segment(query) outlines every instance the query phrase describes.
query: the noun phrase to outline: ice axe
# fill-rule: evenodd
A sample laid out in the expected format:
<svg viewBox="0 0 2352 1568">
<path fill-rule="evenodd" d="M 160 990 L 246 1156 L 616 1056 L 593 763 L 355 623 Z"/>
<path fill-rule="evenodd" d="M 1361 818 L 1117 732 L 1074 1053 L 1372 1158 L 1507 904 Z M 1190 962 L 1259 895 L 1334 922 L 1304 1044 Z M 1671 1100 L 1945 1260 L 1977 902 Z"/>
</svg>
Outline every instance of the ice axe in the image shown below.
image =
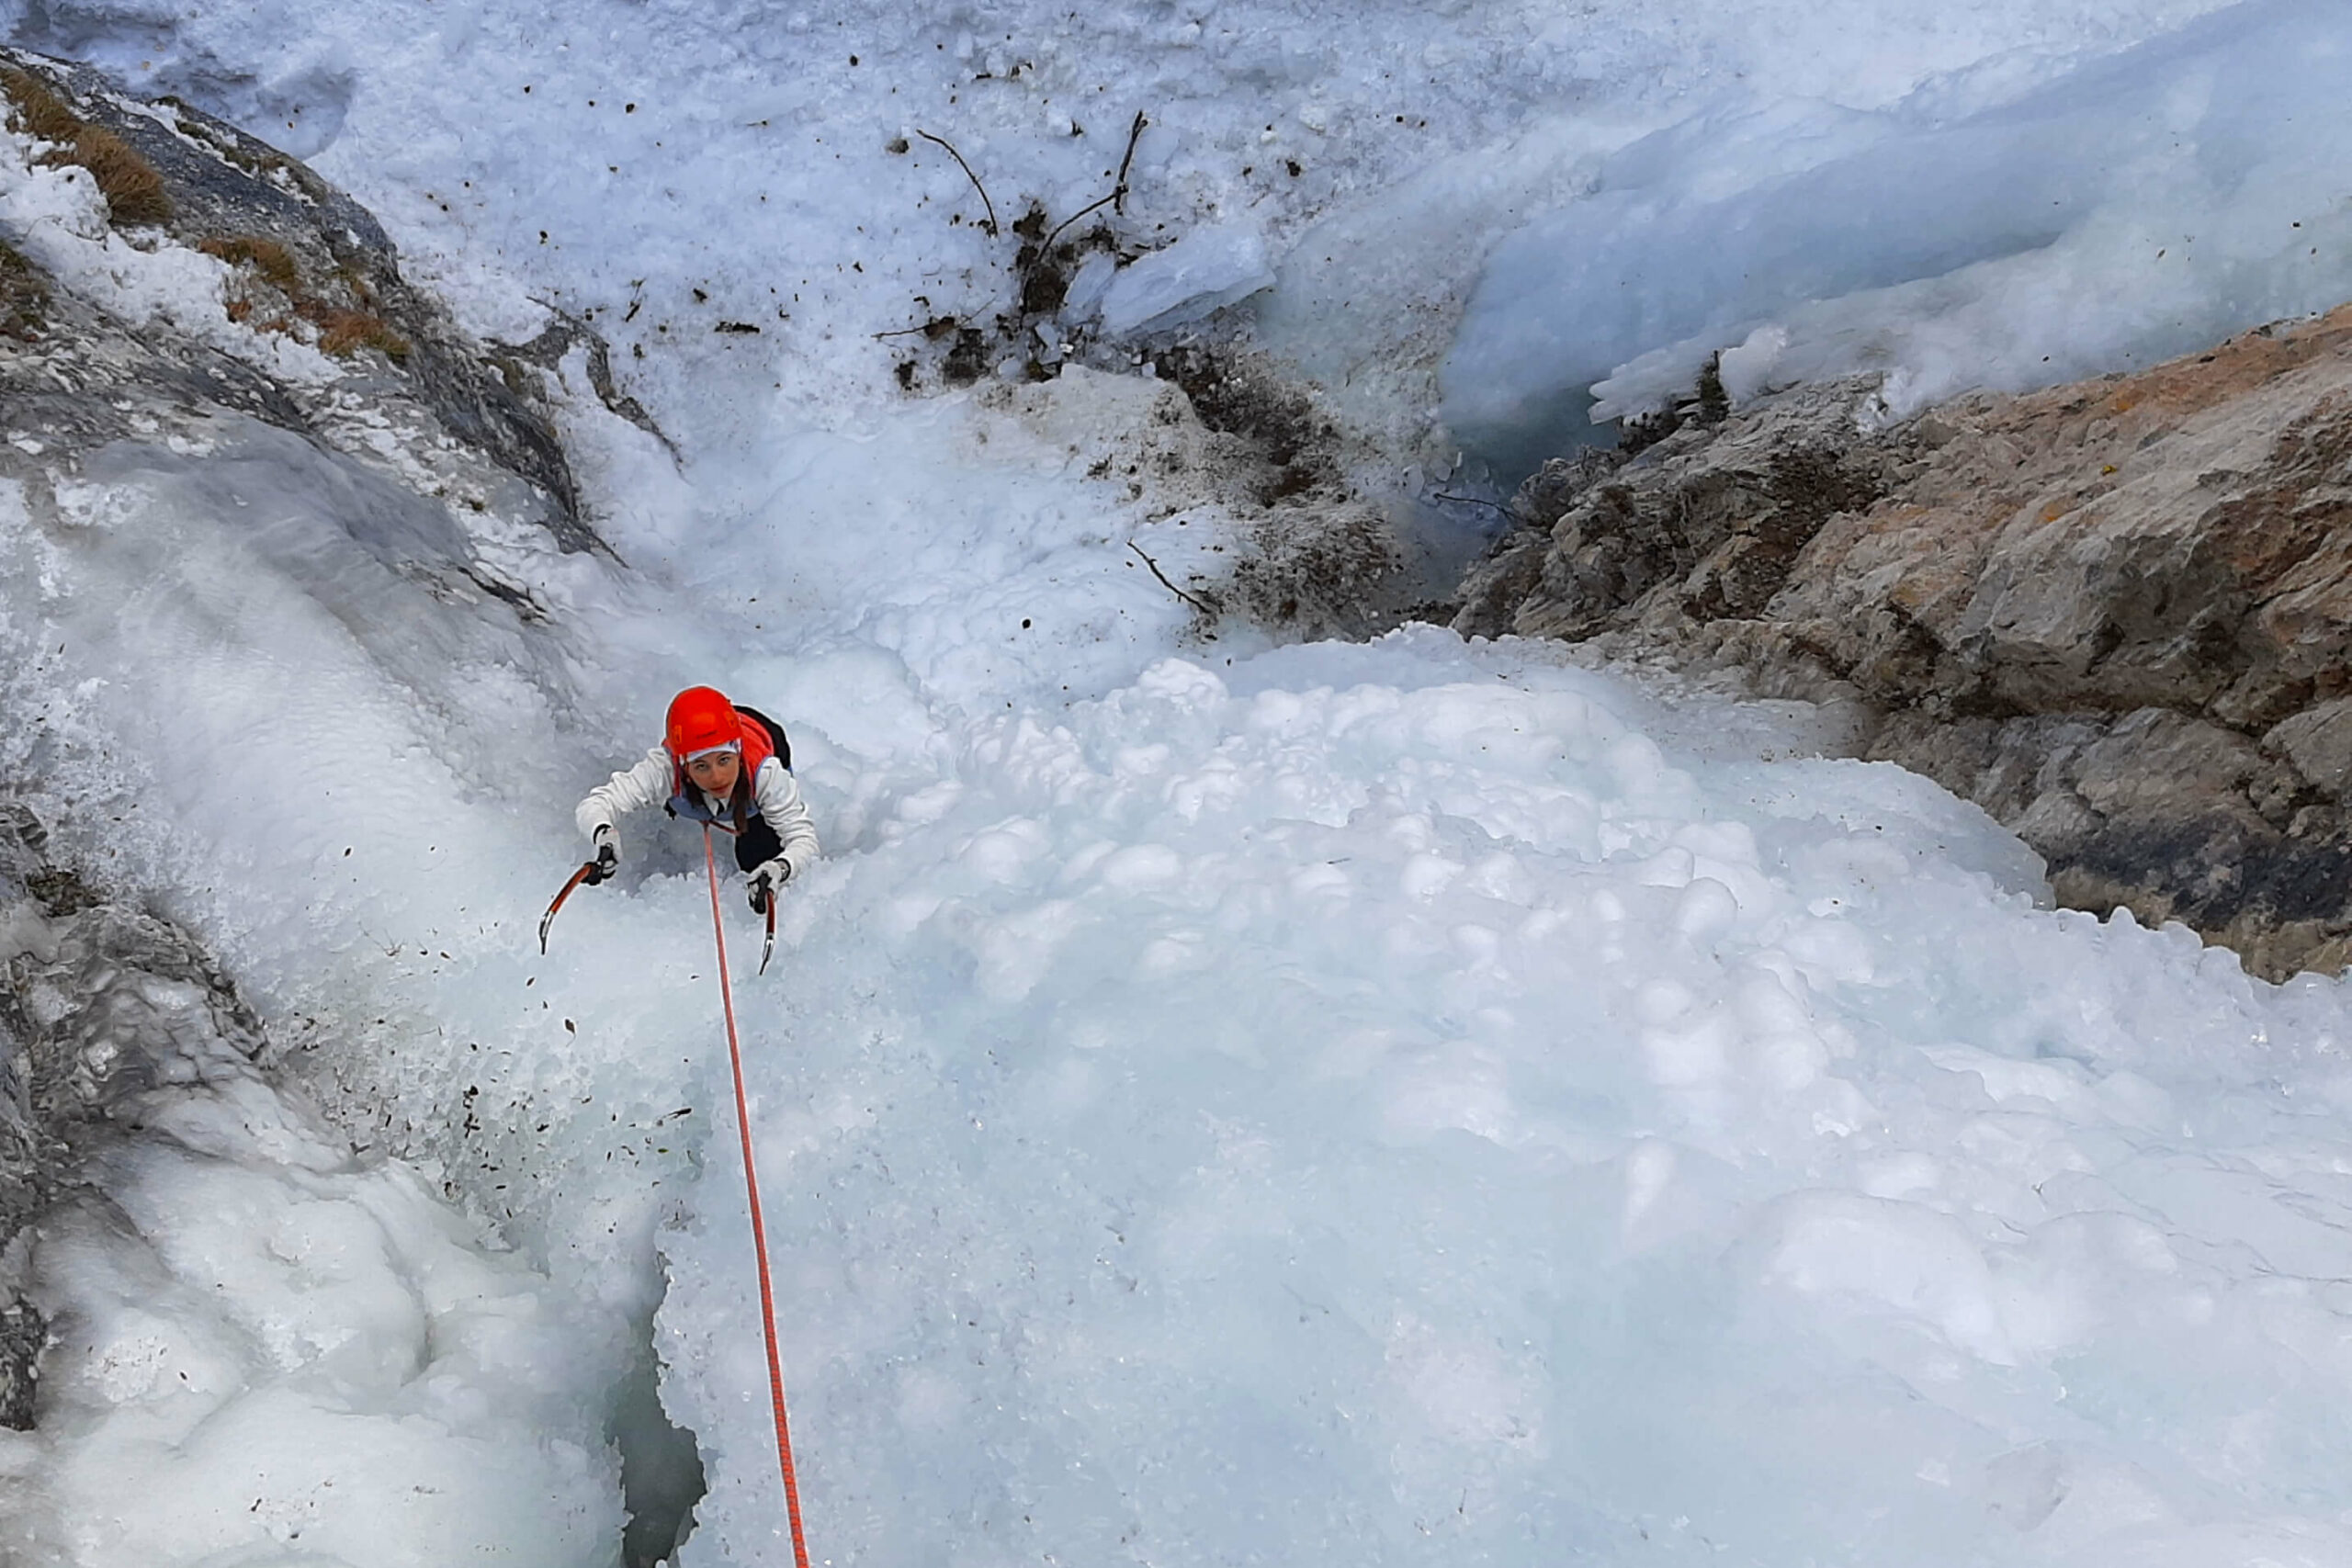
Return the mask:
<svg viewBox="0 0 2352 1568">
<path fill-rule="evenodd" d="M 753 907 L 763 915 L 764 922 L 764 935 L 760 963 L 756 974 L 763 975 L 772 953 L 775 930 L 775 910 L 779 898 L 779 889 L 775 885 L 756 879 L 753 886 Z M 706 829 L 707 849 L 710 832 Z"/>
<path fill-rule="evenodd" d="M 569 879 L 548 906 L 539 924 L 538 933 L 542 954 L 547 953 L 549 930 L 559 911 L 574 889 L 582 885 L 596 886 L 608 878 L 611 874 L 599 860 L 593 859 L 584 863 Z"/>
</svg>

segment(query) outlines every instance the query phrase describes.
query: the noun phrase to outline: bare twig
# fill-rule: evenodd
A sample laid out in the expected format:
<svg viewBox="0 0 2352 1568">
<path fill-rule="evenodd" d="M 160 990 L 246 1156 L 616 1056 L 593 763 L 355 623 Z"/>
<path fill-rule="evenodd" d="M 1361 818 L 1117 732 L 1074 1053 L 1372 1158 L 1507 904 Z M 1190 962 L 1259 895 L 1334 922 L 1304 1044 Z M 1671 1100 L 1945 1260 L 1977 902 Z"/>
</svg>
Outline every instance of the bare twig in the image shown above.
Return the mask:
<svg viewBox="0 0 2352 1568">
<path fill-rule="evenodd" d="M 1133 122 L 1125 155 L 1122 160 L 1113 192 L 1074 213 L 1054 228 L 1038 246 L 1038 254 L 1041 258 L 1050 252 L 1053 242 L 1062 232 L 1080 219 L 1106 205 L 1114 206 L 1114 210 L 1124 215 L 1124 200 L 1129 190 L 1127 176 L 1140 135 L 1148 123 L 1146 114 L 1138 110 Z"/>
<path fill-rule="evenodd" d="M 1000 227 L 990 200 L 984 186 L 956 148 L 944 139 L 918 129 L 917 134 L 948 151 L 981 196 L 988 213 L 986 223 L 987 231 L 992 237 L 1000 232 Z"/>
<path fill-rule="evenodd" d="M 1145 112 L 1138 110 L 1132 124 L 1125 154 L 1120 164 L 1114 193 L 1114 209 L 1124 217 L 1124 198 L 1128 189 L 1128 174 L 1140 135 L 1148 123 Z"/>
<path fill-rule="evenodd" d="M 1439 491 L 1431 491 L 1431 499 L 1471 504 L 1485 507 L 1516 522 L 1517 516 L 1508 507 L 1478 497 Z"/>
<path fill-rule="evenodd" d="M 1138 110 L 1132 125 L 1125 153 L 1122 160 L 1114 187 L 1111 193 L 1072 214 L 1052 229 L 1035 247 L 1027 266 L 1021 270 L 1019 292 L 1025 297 L 1029 275 L 1050 257 L 1054 243 L 1059 235 L 1081 219 L 1107 205 L 1123 215 L 1125 197 L 1128 192 L 1127 175 L 1140 134 L 1148 123 L 1146 114 Z"/>
<path fill-rule="evenodd" d="M 1038 245 L 1037 255 L 1041 260 L 1049 254 L 1054 240 L 1072 224 L 1091 213 L 1119 199 L 1125 193 L 1122 188 L 1081 209 L 1053 229 Z"/>
<path fill-rule="evenodd" d="M 1170 592 L 1205 615 L 1215 616 L 1216 611 L 1205 602 L 1174 584 L 1164 573 L 1153 558 L 1131 539 L 1127 542 L 1127 547 L 1142 559 L 1154 577 Z"/>
</svg>

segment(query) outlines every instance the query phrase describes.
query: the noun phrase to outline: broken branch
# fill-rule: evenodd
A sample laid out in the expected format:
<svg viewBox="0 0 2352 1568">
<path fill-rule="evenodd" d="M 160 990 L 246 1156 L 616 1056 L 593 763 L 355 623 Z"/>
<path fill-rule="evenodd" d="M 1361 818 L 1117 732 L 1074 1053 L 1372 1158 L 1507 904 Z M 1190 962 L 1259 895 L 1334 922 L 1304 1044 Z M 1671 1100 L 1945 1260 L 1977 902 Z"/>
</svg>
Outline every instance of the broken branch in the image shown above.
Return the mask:
<svg viewBox="0 0 2352 1568">
<path fill-rule="evenodd" d="M 1114 211 L 1124 214 L 1124 199 L 1128 191 L 1127 175 L 1140 134 L 1148 122 L 1145 114 L 1138 110 L 1132 125 L 1125 156 L 1122 160 L 1114 186 L 1111 193 L 1072 214 L 1052 229 L 1036 246 L 1029 265 L 1023 270 L 1022 280 L 1024 294 L 1028 273 L 1050 256 L 1055 240 L 1080 220 L 1107 205 L 1113 205 Z"/>
<path fill-rule="evenodd" d="M 1516 515 L 1507 507 L 1493 502 L 1478 497 L 1442 491 L 1430 491 L 1431 499 L 1442 501 L 1480 506 L 1516 521 Z"/>
<path fill-rule="evenodd" d="M 987 231 L 992 238 L 1001 231 L 991 201 L 978 175 L 974 173 L 958 150 L 950 141 L 918 128 L 917 134 L 946 150 L 963 170 L 982 197 L 988 215 L 986 221 Z"/>
<path fill-rule="evenodd" d="M 1114 210 L 1124 217 L 1124 198 L 1128 189 L 1128 174 L 1140 135 L 1148 123 L 1145 112 L 1138 110 L 1132 124 L 1125 154 L 1120 164 L 1114 193 Z"/>
<path fill-rule="evenodd" d="M 1179 587 L 1167 577 L 1153 558 L 1130 539 L 1126 547 L 1140 558 L 1157 580 L 1172 593 L 1193 606 L 1204 615 L 1214 616 L 1215 610 L 1201 599 Z"/>
</svg>

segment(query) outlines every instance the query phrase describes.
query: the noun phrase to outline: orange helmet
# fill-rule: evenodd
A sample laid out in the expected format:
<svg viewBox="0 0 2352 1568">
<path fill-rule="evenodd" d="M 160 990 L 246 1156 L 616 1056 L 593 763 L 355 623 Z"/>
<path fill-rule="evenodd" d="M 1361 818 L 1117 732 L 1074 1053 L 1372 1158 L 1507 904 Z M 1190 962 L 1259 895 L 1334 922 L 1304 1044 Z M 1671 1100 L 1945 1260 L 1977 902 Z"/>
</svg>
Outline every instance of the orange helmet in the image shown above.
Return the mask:
<svg viewBox="0 0 2352 1568">
<path fill-rule="evenodd" d="M 698 752 L 741 742 L 742 726 L 734 707 L 723 694 L 709 687 L 693 687 L 681 692 L 671 703 L 666 718 L 665 745 L 673 758 L 682 761 Z"/>
</svg>

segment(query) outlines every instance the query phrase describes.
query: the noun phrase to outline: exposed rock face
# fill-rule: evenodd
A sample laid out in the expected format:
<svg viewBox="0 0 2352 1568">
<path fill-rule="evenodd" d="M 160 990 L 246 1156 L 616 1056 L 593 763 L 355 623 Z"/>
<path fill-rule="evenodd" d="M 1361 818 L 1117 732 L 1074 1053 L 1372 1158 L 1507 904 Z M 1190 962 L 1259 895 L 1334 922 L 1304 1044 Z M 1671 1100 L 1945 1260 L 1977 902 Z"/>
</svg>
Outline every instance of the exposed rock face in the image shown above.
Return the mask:
<svg viewBox="0 0 2352 1568">
<path fill-rule="evenodd" d="M 227 124 L 170 99 L 148 104 L 112 90 L 95 71 L 0 47 L 0 102 L 9 130 L 0 158 L 0 474 L 41 481 L 75 469 L 79 456 L 121 439 L 160 441 L 187 430 L 216 440 L 231 414 L 261 421 L 396 477 L 455 511 L 547 530 L 565 550 L 603 548 L 584 520 L 560 440 L 537 400 L 536 371 L 471 344 L 439 305 L 402 278 L 392 245 L 370 213 L 297 162 Z M 93 136 L 117 143 L 103 158 L 91 156 Z M 493 570 L 481 586 L 512 594 Z"/>
<path fill-rule="evenodd" d="M 2017 397 L 1973 396 L 1883 431 L 1868 385 L 1814 388 L 1764 400 L 1715 427 L 1687 427 L 1629 462 L 1555 463 L 1521 491 L 1522 527 L 1464 584 L 1459 630 L 1596 639 L 1611 649 L 1745 669 L 1781 694 L 1855 693 L 1883 716 L 1867 754 L 1913 766 L 1982 805 L 2044 855 L 2062 902 L 2186 922 L 2274 977 L 2352 958 L 2352 306 L 2315 321 L 2265 329 L 2154 370 Z"/>
<path fill-rule="evenodd" d="M 391 244 L 368 212 L 274 149 L 181 105 L 139 103 L 86 71 L 0 47 L 0 487 L 20 492 L 38 528 L 84 525 L 113 481 L 159 468 L 243 499 L 252 479 L 324 488 L 334 525 L 438 596 L 503 600 L 526 620 L 545 612 L 512 563 L 605 547 L 581 515 L 570 468 L 540 400 L 542 372 L 575 352 L 607 406 L 616 402 L 600 343 L 579 323 L 558 319 L 534 342 L 504 354 L 470 343 L 442 308 L 402 279 Z M 192 938 L 51 863 L 40 823 L 0 780 L 0 1426 L 29 1426 L 46 1325 L 24 1286 L 32 1223 L 74 1189 L 85 1158 L 134 1131 L 153 1093 L 246 1077 L 263 1041 L 258 1025 Z M 0 742 L 36 744 L 45 718 L 18 705 L 0 716 Z"/>
<path fill-rule="evenodd" d="M 1704 622 L 1758 616 L 1783 583 L 1798 554 L 1832 515 L 1868 504 L 1892 483 L 1897 464 L 1889 454 L 1858 440 L 1861 388 L 1838 387 L 1773 400 L 1726 424 L 1689 426 L 1621 466 L 1601 453 L 1552 462 L 1523 486 L 1513 509 L 1525 526 L 1464 583 L 1457 628 L 1475 635 L 1513 631 L 1529 636 L 1582 638 L 1660 614 Z"/>
<path fill-rule="evenodd" d="M 20 805 L 0 801 L 0 1425 L 21 1429 L 33 1425 L 36 1363 L 46 1328 L 23 1288 L 24 1250 L 17 1237 L 68 1181 L 75 1157 L 160 1083 L 200 1083 L 217 1060 L 252 1059 L 263 1047 L 262 1029 L 217 967 L 189 937 L 166 922 L 101 897 L 68 869 L 49 862 L 43 825 Z"/>
</svg>

